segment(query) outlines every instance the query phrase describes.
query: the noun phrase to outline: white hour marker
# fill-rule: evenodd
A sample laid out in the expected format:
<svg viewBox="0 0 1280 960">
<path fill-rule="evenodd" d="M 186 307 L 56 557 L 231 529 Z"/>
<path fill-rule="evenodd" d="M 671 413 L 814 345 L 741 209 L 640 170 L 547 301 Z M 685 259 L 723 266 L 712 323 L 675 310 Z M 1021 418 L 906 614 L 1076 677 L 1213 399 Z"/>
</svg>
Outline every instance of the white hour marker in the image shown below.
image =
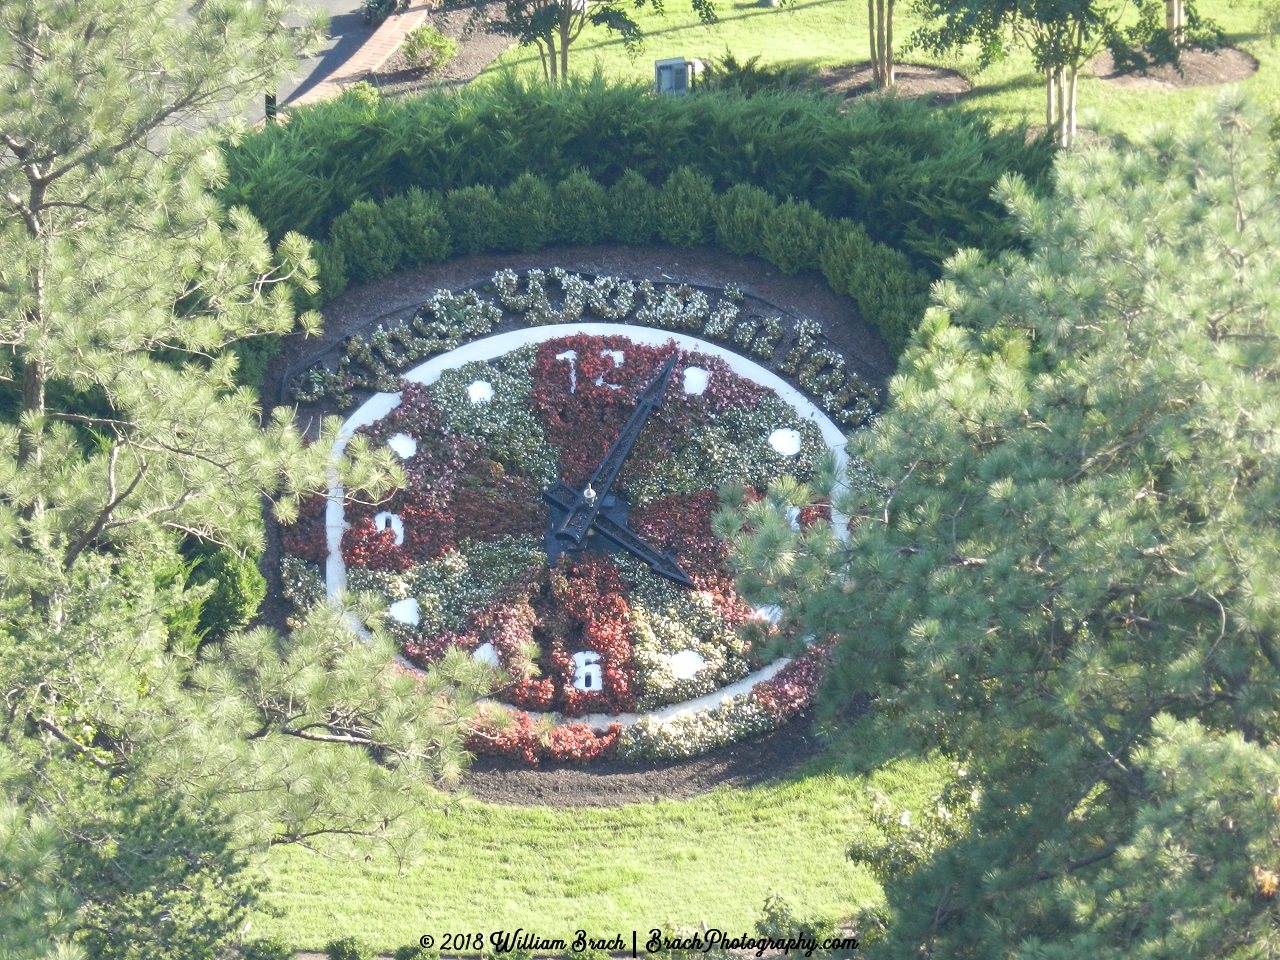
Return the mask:
<svg viewBox="0 0 1280 960">
<path fill-rule="evenodd" d="M 770 446 L 779 454 L 785 456 L 795 456 L 801 451 L 801 434 L 797 430 L 789 428 L 780 428 L 772 432 L 768 439 Z"/>
<path fill-rule="evenodd" d="M 494 395 L 494 391 L 491 383 L 481 380 L 476 380 L 468 386 L 467 390 L 469 398 L 472 404 L 478 404 L 490 401 Z"/>
<path fill-rule="evenodd" d="M 383 532 L 389 525 L 393 532 L 395 545 L 401 545 L 404 541 L 404 527 L 402 518 L 398 515 L 387 511 L 383 511 L 375 515 L 374 519 L 376 531 Z"/>
<path fill-rule="evenodd" d="M 683 389 L 686 394 L 695 395 L 703 395 L 708 385 L 709 379 L 708 370 L 696 367 L 690 367 L 683 370 Z"/>
<path fill-rule="evenodd" d="M 386 441 L 388 446 L 402 459 L 408 459 L 414 456 L 417 450 L 417 444 L 415 439 L 404 433 L 397 433 Z"/>
</svg>

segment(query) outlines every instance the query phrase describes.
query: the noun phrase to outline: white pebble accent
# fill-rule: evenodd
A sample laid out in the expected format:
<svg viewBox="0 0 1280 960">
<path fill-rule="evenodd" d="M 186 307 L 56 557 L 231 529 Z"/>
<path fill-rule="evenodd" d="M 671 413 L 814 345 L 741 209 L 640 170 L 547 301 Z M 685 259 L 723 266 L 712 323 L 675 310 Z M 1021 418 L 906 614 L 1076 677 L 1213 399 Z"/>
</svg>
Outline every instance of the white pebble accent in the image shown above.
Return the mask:
<svg viewBox="0 0 1280 960">
<path fill-rule="evenodd" d="M 418 601 L 414 598 L 407 598 L 392 603 L 388 609 L 389 614 L 398 621 L 407 625 L 416 626 L 419 622 L 419 610 Z"/>
<path fill-rule="evenodd" d="M 791 428 L 781 428 L 772 432 L 768 439 L 769 444 L 775 451 L 784 456 L 793 456 L 799 454 L 801 447 L 801 435 L 799 431 Z"/>
<path fill-rule="evenodd" d="M 401 545 L 404 541 L 404 527 L 402 518 L 396 514 L 384 511 L 377 514 L 374 519 L 376 530 L 380 533 L 389 526 L 393 531 L 395 545 Z"/>
<path fill-rule="evenodd" d="M 705 659 L 694 650 L 686 649 L 667 657 L 673 676 L 678 680 L 692 679 L 706 664 Z"/>
<path fill-rule="evenodd" d="M 414 438 L 404 433 L 397 433 L 386 441 L 388 446 L 402 459 L 408 459 L 416 455 L 417 449 L 417 444 Z"/>
<path fill-rule="evenodd" d="M 683 389 L 686 394 L 697 395 L 703 395 L 709 383 L 709 374 L 707 370 L 697 367 L 687 367 L 683 373 Z"/>
<path fill-rule="evenodd" d="M 485 642 L 478 647 L 472 654 L 473 658 L 494 668 L 498 668 L 500 664 L 497 652 L 492 642 Z"/>
<path fill-rule="evenodd" d="M 488 402 L 493 398 L 494 391 L 491 383 L 481 380 L 477 380 L 470 384 L 467 389 L 468 395 L 471 403 L 476 404 Z"/>
</svg>

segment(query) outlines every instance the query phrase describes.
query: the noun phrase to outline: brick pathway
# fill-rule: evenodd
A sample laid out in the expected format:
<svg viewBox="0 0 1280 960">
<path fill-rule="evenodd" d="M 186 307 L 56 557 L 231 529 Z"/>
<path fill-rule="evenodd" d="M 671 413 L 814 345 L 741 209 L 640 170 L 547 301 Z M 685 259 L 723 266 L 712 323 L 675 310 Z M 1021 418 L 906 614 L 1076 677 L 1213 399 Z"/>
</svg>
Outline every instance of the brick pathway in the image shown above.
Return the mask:
<svg viewBox="0 0 1280 960">
<path fill-rule="evenodd" d="M 382 23 L 353 56 L 300 96 L 287 102 L 285 106 L 300 106 L 325 100 L 340 94 L 344 87 L 379 69 L 399 46 L 407 34 L 425 21 L 433 5 L 433 0 L 413 0 L 408 9 L 390 16 Z"/>
</svg>

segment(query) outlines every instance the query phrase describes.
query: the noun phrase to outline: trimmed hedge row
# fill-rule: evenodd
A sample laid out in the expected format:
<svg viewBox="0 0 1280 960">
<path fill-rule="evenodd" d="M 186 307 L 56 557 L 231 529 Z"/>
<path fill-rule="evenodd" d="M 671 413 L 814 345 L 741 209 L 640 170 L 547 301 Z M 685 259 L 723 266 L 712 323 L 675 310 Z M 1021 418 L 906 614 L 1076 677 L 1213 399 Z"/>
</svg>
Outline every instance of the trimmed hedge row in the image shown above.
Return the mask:
<svg viewBox="0 0 1280 960">
<path fill-rule="evenodd" d="M 628 170 L 650 183 L 662 183 L 682 165 L 711 180 L 719 193 L 741 184 L 806 201 L 826 217 L 860 222 L 872 238 L 908 253 L 915 266 L 937 274 L 941 261 L 963 246 L 992 252 L 1017 244 L 1017 232 L 991 194 L 1001 175 L 1018 172 L 1035 188 L 1048 187 L 1054 148 L 1046 139 L 1027 144 L 1024 129 L 994 132 L 981 116 L 895 98 L 863 98 L 842 114 L 839 100 L 796 92 L 761 93 L 750 98 L 723 92 L 677 97 L 652 97 L 646 87 L 592 79 L 550 89 L 509 79 L 492 87 L 470 86 L 456 93 L 435 92 L 401 100 L 380 99 L 373 90 L 353 90 L 331 101 L 292 112 L 288 124 L 270 126 L 225 149 L 228 176 L 221 199 L 250 209 L 275 241 L 290 230 L 323 237 L 333 221 L 358 202 L 408 194 L 411 187 L 444 193 L 487 184 L 501 191 L 529 172 L 559 184 L 578 170 L 605 187 L 615 186 Z M 458 239 L 459 252 L 484 246 L 481 241 Z M 472 198 L 483 209 L 485 197 Z"/>
<path fill-rule="evenodd" d="M 657 189 L 636 171 L 626 171 L 610 189 L 578 170 L 556 183 L 526 172 L 498 192 L 486 185 L 461 188 L 442 195 L 413 188 L 382 203 L 359 201 L 333 221 L 327 241 L 314 244 L 322 291 L 307 306 L 318 307 L 353 283 L 366 283 L 400 268 L 439 262 L 451 256 L 491 252 L 534 251 L 553 244 L 588 244 L 607 239 L 642 245 L 660 241 L 687 248 L 714 241 L 733 254 L 763 256 L 787 274 L 819 268 L 834 291 L 857 299 L 865 319 L 876 325 L 895 355 L 904 348 L 927 303 L 929 274 L 914 268 L 906 255 L 870 238 L 861 225 L 848 220 L 829 220 L 804 200 L 779 202 L 760 187 L 741 184 L 717 195 L 710 177 L 680 166 Z"/>
</svg>

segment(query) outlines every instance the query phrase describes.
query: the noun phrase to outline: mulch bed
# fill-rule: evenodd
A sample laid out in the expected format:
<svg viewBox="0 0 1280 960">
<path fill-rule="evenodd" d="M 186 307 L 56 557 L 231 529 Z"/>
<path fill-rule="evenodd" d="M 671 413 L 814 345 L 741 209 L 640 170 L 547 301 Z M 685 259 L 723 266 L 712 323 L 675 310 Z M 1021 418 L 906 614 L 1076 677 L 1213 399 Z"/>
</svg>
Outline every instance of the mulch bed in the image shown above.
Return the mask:
<svg viewBox="0 0 1280 960">
<path fill-rule="evenodd" d="M 875 93 L 906 97 L 935 96 L 941 102 L 954 103 L 972 91 L 972 84 L 957 71 L 935 66 L 904 63 L 895 65 L 895 84 L 887 90 L 881 92 L 875 85 L 871 62 L 865 62 L 856 65 L 822 69 L 818 76 L 824 90 L 849 98 Z"/>
<path fill-rule="evenodd" d="M 1116 72 L 1111 52 L 1105 51 L 1092 61 L 1089 68 L 1098 79 L 1119 87 L 1142 89 L 1160 89 L 1171 90 L 1179 88 L 1207 86 L 1236 82 L 1250 77 L 1257 71 L 1258 63 L 1251 55 L 1235 48 L 1228 47 L 1217 51 L 1186 50 L 1181 53 L 1181 69 L 1168 65 L 1150 69 L 1145 73 L 1124 74 Z"/>
<path fill-rule="evenodd" d="M 480 801 L 521 806 L 546 806 L 558 808 L 615 807 L 633 803 L 651 803 L 663 799 L 683 799 L 703 794 L 719 787 L 745 788 L 787 776 L 824 750 L 813 730 L 813 714 L 807 711 L 776 730 L 753 739 L 742 741 L 701 757 L 679 762 L 636 764 L 597 760 L 586 766 L 547 764 L 535 769 L 508 759 L 478 756 L 457 789 Z"/>
</svg>

